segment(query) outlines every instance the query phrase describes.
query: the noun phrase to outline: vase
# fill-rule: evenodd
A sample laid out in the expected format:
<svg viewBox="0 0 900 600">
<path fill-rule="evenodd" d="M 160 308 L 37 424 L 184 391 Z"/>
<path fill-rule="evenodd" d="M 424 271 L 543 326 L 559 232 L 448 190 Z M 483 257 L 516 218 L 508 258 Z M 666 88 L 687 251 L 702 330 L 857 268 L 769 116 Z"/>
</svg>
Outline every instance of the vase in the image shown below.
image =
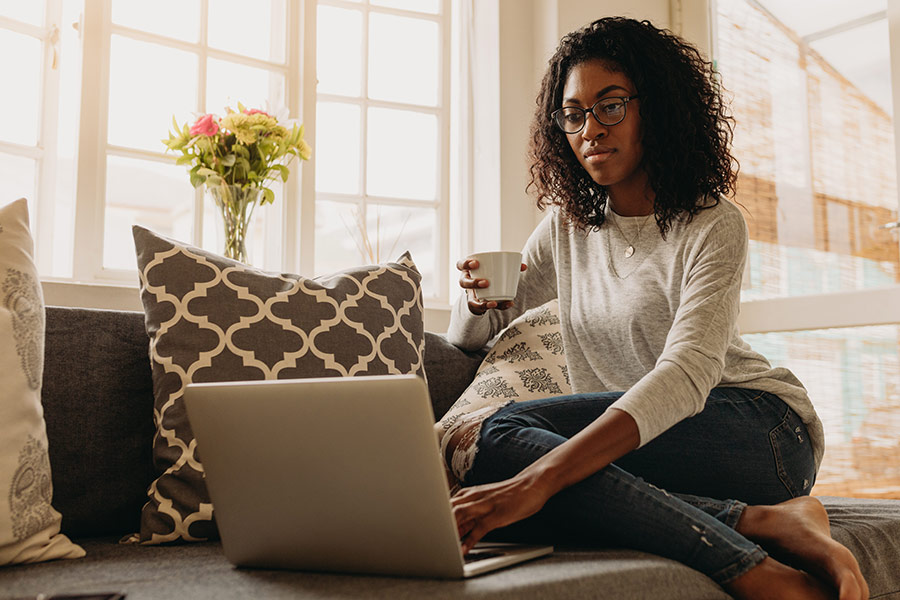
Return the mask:
<svg viewBox="0 0 900 600">
<path fill-rule="evenodd" d="M 247 239 L 253 212 L 261 197 L 262 188 L 223 184 L 207 187 L 207 191 L 217 206 L 220 219 L 220 230 L 224 235 L 224 256 L 243 263 L 249 263 L 247 248 Z"/>
</svg>

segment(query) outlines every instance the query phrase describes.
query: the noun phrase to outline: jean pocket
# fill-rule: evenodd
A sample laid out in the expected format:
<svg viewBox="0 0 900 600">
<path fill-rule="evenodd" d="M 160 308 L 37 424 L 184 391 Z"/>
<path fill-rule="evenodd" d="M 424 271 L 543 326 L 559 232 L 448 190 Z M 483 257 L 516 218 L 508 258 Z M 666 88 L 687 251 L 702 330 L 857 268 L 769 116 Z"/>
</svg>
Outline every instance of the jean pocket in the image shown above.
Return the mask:
<svg viewBox="0 0 900 600">
<path fill-rule="evenodd" d="M 792 497 L 809 494 L 815 479 L 814 458 L 807 430 L 801 419 L 792 409 L 788 408 L 781 422 L 769 432 L 769 438 L 775 461 L 779 479 Z"/>
</svg>

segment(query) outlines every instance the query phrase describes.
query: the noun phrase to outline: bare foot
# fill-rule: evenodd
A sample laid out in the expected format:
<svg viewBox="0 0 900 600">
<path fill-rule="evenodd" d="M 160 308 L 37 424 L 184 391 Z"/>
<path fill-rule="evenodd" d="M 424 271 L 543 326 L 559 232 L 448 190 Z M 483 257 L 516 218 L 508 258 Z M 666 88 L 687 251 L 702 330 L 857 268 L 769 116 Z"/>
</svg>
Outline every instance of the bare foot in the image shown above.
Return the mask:
<svg viewBox="0 0 900 600">
<path fill-rule="evenodd" d="M 780 563 L 770 557 L 768 557 L 755 567 L 724 586 L 727 592 L 738 600 L 834 600 L 835 596 L 833 590 L 828 589 L 824 584 L 811 575 Z"/>
<path fill-rule="evenodd" d="M 852 553 L 844 546 L 831 537 L 828 515 L 821 503 L 815 498 L 803 496 L 772 506 L 749 506 L 744 510 L 736 529 L 747 538 L 760 544 L 767 550 L 831 584 L 839 593 L 840 600 L 867 600 L 869 596 L 868 586 Z"/>
</svg>

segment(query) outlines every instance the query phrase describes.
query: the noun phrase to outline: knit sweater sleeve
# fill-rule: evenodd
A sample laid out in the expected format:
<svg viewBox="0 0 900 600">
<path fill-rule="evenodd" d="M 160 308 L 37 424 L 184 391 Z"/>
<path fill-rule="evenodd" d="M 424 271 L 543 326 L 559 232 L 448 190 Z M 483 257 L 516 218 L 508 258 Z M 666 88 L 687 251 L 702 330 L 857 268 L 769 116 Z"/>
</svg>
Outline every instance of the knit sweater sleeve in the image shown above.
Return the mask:
<svg viewBox="0 0 900 600">
<path fill-rule="evenodd" d="M 738 211 L 729 211 L 708 225 L 685 250 L 685 263 L 674 320 L 666 338 L 665 345 L 653 368 L 611 406 L 625 411 L 635 419 L 640 432 L 640 445 L 644 445 L 683 419 L 701 412 L 711 389 L 720 383 L 725 366 L 725 357 L 730 343 L 737 334 L 737 320 L 739 312 L 741 279 L 747 251 L 748 239 L 746 224 Z"/>
<path fill-rule="evenodd" d="M 452 308 L 447 338 L 453 344 L 466 350 L 476 350 L 481 348 L 519 316 L 530 308 L 541 305 L 556 297 L 557 291 L 553 251 L 553 232 L 555 216 L 551 213 L 546 216 L 531 234 L 522 251 L 523 261 L 527 268 L 521 274 L 513 306 L 504 310 L 488 310 L 484 315 L 474 315 L 468 309 L 466 292 L 462 290 Z"/>
</svg>

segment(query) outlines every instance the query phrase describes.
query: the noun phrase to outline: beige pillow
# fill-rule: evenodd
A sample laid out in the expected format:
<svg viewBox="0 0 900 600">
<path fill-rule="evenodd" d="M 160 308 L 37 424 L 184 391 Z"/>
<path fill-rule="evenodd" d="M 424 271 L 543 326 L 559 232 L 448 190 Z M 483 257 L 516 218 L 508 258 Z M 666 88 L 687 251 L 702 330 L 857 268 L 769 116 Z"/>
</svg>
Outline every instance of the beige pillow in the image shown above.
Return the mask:
<svg viewBox="0 0 900 600">
<path fill-rule="evenodd" d="M 559 325 L 558 301 L 554 299 L 543 305 L 527 311 L 516 319 L 503 331 L 477 371 L 473 381 L 454 404 L 435 426 L 441 445 L 441 453 L 448 461 L 452 485 L 467 473 L 475 457 L 482 421 L 508 403 L 572 394 Z M 448 458 L 449 442 L 458 432 L 462 437 Z"/>
<path fill-rule="evenodd" d="M 33 244 L 29 229 L 27 201 L 20 199 L 0 209 L 0 565 L 40 562 L 53 559 L 82 557 L 86 552 L 60 533 L 61 515 L 51 507 L 52 487 L 46 432 L 40 395 L 43 371 L 45 316 L 41 289 L 33 259 Z"/>
</svg>

